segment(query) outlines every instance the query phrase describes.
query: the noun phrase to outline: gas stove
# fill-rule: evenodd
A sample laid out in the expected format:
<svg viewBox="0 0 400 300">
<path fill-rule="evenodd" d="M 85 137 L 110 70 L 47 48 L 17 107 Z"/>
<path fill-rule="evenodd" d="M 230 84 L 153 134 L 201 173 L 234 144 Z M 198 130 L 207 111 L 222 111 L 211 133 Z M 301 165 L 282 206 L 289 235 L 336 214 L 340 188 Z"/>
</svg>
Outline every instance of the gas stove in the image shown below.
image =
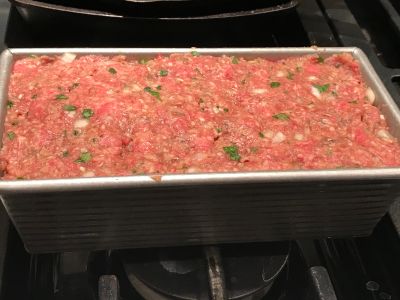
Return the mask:
<svg viewBox="0 0 400 300">
<path fill-rule="evenodd" d="M 46 254 L 30 254 L 26 252 L 20 237 L 2 209 L 0 210 L 0 299 L 12 300 L 17 299 L 86 299 L 91 300 L 196 299 L 259 299 L 264 300 L 341 299 L 400 299 L 400 231 L 396 229 L 400 212 L 395 203 L 390 213 L 382 218 L 371 236 L 355 238 L 308 240 L 169 248 L 163 248 L 70 252 Z M 159 29 L 147 27 L 142 23 L 139 31 L 128 28 L 119 35 L 112 29 L 96 23 L 97 29 L 89 24 L 78 31 L 70 24 L 60 27 L 37 27 L 28 23 L 15 6 L 11 7 L 5 41 L 7 47 L 181 47 L 225 47 L 229 46 L 246 47 L 258 46 L 263 47 L 306 46 L 356 46 L 362 48 L 369 58 L 395 100 L 400 104 L 400 57 L 397 50 L 400 46 L 400 5 L 394 0 L 376 0 L 366 1 L 302 0 L 295 10 L 284 14 L 259 16 L 242 21 L 204 22 L 194 31 L 188 30 L 177 21 L 169 35 L 153 35 Z"/>
<path fill-rule="evenodd" d="M 43 299 L 127 300 L 212 299 L 254 299 L 267 300 L 272 299 L 289 300 L 308 299 L 323 300 L 346 299 L 400 299 L 399 279 L 400 275 L 400 242 L 389 216 L 385 216 L 370 237 L 349 239 L 334 239 L 310 240 L 197 247 L 161 248 L 99 251 L 91 252 L 73 252 L 31 255 L 26 252 L 14 228 L 11 225 L 8 235 L 3 235 L 0 251 L 2 272 L 1 299 Z"/>
</svg>

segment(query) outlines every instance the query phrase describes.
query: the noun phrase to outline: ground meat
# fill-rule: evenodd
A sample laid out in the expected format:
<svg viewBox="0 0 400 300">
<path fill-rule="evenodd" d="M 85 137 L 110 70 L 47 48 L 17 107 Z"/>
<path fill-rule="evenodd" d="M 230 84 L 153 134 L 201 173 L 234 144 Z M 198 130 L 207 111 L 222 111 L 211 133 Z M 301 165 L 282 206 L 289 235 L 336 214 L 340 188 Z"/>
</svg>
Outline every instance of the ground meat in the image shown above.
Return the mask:
<svg viewBox="0 0 400 300">
<path fill-rule="evenodd" d="M 29 57 L 16 61 L 12 71 L 0 163 L 5 179 L 51 178 L 198 172 L 344 168 L 400 166 L 400 147 L 396 139 L 390 135 L 384 117 L 371 102 L 375 95 L 366 85 L 361 76 L 358 63 L 348 54 L 334 55 L 324 59 L 317 55 L 304 56 L 275 61 L 260 58 L 248 60 L 239 57 L 199 55 L 195 52 L 158 57 L 148 61 L 131 59 L 121 56 L 88 55 L 75 58 L 74 55 Z"/>
</svg>

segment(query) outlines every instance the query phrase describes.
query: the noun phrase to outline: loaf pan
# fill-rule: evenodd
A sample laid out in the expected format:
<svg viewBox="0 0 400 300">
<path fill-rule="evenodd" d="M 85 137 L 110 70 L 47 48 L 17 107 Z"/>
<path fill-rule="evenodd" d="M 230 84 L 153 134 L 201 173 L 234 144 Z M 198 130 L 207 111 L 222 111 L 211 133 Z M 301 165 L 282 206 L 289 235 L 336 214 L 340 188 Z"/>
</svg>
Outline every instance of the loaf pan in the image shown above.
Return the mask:
<svg viewBox="0 0 400 300">
<path fill-rule="evenodd" d="M 284 240 L 306 238 L 362 236 L 370 234 L 376 224 L 399 195 L 400 168 L 376 168 L 368 169 L 312 170 L 184 174 L 163 175 L 160 181 L 144 175 L 139 176 L 0 181 L 0 193 L 3 204 L 21 236 L 27 250 L 32 253 L 86 250 L 172 246 Z M 209 49 L 195 49 L 200 53 L 214 55 L 234 55 L 247 58 L 261 57 L 271 59 L 318 53 L 323 57 L 338 53 L 349 53 L 359 61 L 364 79 L 376 94 L 376 104 L 386 118 L 392 135 L 400 140 L 400 112 L 366 57 L 359 48 L 213 48 Z M 151 58 L 159 54 L 190 52 L 194 49 L 104 49 L 65 48 L 61 49 L 7 49 L 1 55 L 0 88 L 1 101 L 0 124 L 4 124 L 6 109 L 8 82 L 14 60 L 29 54 L 43 54 L 50 55 L 68 52 L 79 54 L 102 54 L 111 55 L 122 54 L 137 58 Z"/>
</svg>

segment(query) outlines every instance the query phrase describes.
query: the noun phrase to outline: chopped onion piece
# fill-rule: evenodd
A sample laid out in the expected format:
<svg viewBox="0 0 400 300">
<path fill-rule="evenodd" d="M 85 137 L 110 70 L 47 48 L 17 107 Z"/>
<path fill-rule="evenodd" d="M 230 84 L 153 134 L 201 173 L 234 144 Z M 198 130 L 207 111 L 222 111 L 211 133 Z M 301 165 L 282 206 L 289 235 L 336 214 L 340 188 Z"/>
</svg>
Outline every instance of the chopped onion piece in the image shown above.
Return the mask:
<svg viewBox="0 0 400 300">
<path fill-rule="evenodd" d="M 191 167 L 187 169 L 187 173 L 197 173 L 201 171 L 197 168 L 195 167 Z"/>
<path fill-rule="evenodd" d="M 68 117 L 73 118 L 75 116 L 76 112 L 77 111 L 68 111 L 67 113 Z"/>
<path fill-rule="evenodd" d="M 316 81 L 318 78 L 315 76 L 309 76 L 308 79 L 310 81 Z"/>
<path fill-rule="evenodd" d="M 76 57 L 76 54 L 70 53 L 64 53 L 61 58 L 62 61 L 66 63 L 70 63 L 74 61 Z"/>
<path fill-rule="evenodd" d="M 264 132 L 264 136 L 272 139 L 274 136 L 274 132 L 270 130 L 268 130 Z"/>
<path fill-rule="evenodd" d="M 95 175 L 95 173 L 91 171 L 88 171 L 84 173 L 81 175 L 84 177 L 94 177 Z"/>
<path fill-rule="evenodd" d="M 311 93 L 316 97 L 319 99 L 321 98 L 321 95 L 319 91 L 316 87 L 312 86 L 311 89 Z"/>
<path fill-rule="evenodd" d="M 77 128 L 83 128 L 85 127 L 89 124 L 89 120 L 87 119 L 81 119 L 77 120 L 74 124 L 74 127 Z"/>
<path fill-rule="evenodd" d="M 265 89 L 254 89 L 251 91 L 255 94 L 263 94 L 267 92 L 269 90 Z"/>
<path fill-rule="evenodd" d="M 123 89 L 123 93 L 127 93 L 136 92 L 143 90 L 144 89 L 139 86 L 140 85 L 134 84 L 130 84 L 132 85 L 126 85 Z"/>
<path fill-rule="evenodd" d="M 373 90 L 369 87 L 368 87 L 366 91 L 366 96 L 370 103 L 373 104 L 375 100 L 376 96 L 375 98 L 375 94 Z"/>
<path fill-rule="evenodd" d="M 281 71 L 278 71 L 276 74 L 277 77 L 284 77 L 285 76 L 285 72 Z"/>
<path fill-rule="evenodd" d="M 391 134 L 386 130 L 382 129 L 381 129 L 377 132 L 377 136 L 382 139 L 390 141 L 394 139 L 393 138 Z"/>
<path fill-rule="evenodd" d="M 298 141 L 302 141 L 304 138 L 303 134 L 297 133 L 294 135 L 294 138 Z"/>
<path fill-rule="evenodd" d="M 274 137 L 273 136 L 272 143 L 279 143 L 283 142 L 286 138 L 286 136 L 281 132 L 278 132 Z"/>
<path fill-rule="evenodd" d="M 203 153 L 204 152 L 201 152 L 194 154 L 193 158 L 194 160 L 198 160 L 200 161 L 207 158 L 207 154 Z"/>
</svg>

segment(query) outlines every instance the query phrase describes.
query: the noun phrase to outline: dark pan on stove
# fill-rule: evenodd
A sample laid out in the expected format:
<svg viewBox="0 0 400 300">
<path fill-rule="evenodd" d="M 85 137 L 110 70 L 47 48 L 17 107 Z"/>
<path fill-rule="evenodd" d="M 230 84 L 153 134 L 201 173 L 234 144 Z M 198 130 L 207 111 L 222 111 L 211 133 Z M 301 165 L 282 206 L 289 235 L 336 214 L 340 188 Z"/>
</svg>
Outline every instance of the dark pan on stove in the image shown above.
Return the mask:
<svg viewBox="0 0 400 300">
<path fill-rule="evenodd" d="M 287 9 L 297 5 L 297 1 L 287 0 L 254 0 L 250 1 L 230 0 L 97 0 L 106 5 L 110 11 L 120 12 L 126 15 L 137 16 L 178 17 L 198 17 L 211 16 L 221 14 L 241 14 L 239 13 L 261 10 L 265 11 L 266 9 L 270 12 L 275 12 Z"/>
<path fill-rule="evenodd" d="M 271 40 L 269 44 L 283 44 L 287 46 L 304 46 L 304 35 L 298 34 L 293 38 L 294 29 L 285 23 L 288 18 L 297 18 L 296 9 L 297 1 L 291 1 L 276 7 L 268 6 L 254 10 L 248 10 L 199 16 L 171 17 L 146 17 L 142 15 L 127 15 L 123 13 L 114 13 L 103 4 L 97 1 L 87 1 L 71 0 L 69 6 L 61 5 L 63 0 L 55 0 L 58 4 L 43 1 L 25 0 L 10 0 L 14 5 L 25 22 L 29 31 L 29 37 L 32 41 L 32 47 L 42 46 L 51 47 L 55 46 L 67 47 L 71 45 L 89 47 L 109 45 L 113 47 L 125 47 L 129 46 L 140 47 L 189 47 L 193 46 L 214 47 L 221 46 L 221 41 L 225 41 L 223 47 L 234 47 L 244 43 L 251 47 L 266 47 L 265 40 L 256 38 L 263 27 L 263 34 Z M 93 2 L 98 4 L 90 6 L 87 4 Z M 75 43 L 76 40 L 83 40 L 80 44 Z"/>
<path fill-rule="evenodd" d="M 251 1 L 250 4 L 246 1 L 219 0 L 217 1 L 181 0 L 163 1 L 157 0 L 145 2 L 121 0 L 100 0 L 91 2 L 71 0 L 67 2 L 63 0 L 42 1 L 26 0 L 10 0 L 20 11 L 24 17 L 29 17 L 29 14 L 38 14 L 41 10 L 43 18 L 45 13 L 50 14 L 56 12 L 60 12 L 72 14 L 116 18 L 148 19 L 169 20 L 207 20 L 233 18 L 239 18 L 249 16 L 279 13 L 285 11 L 294 9 L 299 2 L 295 0 L 271 0 L 267 1 L 257 0 Z"/>
</svg>

